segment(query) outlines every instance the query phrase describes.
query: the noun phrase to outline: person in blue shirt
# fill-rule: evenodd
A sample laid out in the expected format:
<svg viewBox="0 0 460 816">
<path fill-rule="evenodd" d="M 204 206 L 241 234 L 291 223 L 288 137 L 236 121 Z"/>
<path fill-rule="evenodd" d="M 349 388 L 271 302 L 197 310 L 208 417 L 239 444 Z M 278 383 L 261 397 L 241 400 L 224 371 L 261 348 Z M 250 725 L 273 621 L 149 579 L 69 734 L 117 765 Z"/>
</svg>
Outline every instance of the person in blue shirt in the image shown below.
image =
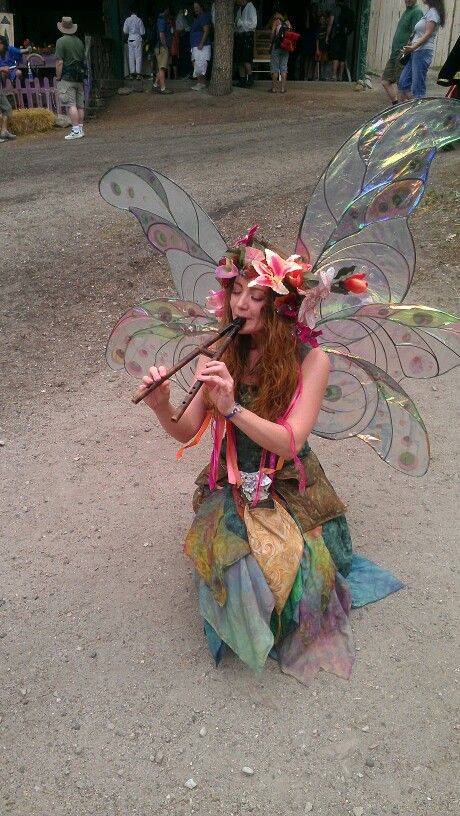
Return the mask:
<svg viewBox="0 0 460 816">
<path fill-rule="evenodd" d="M 210 29 L 212 20 L 211 13 L 207 11 L 201 2 L 194 2 L 194 13 L 195 17 L 191 27 L 190 35 L 191 53 L 193 68 L 193 77 L 197 80 L 192 89 L 198 91 L 205 91 L 206 75 L 208 63 L 211 58 L 211 47 L 209 41 Z"/>
<path fill-rule="evenodd" d="M 16 78 L 21 79 L 22 77 L 22 71 L 17 69 L 16 65 L 22 61 L 22 54 L 21 50 L 10 45 L 6 37 L 0 35 L 0 72 L 3 79 L 8 78 L 13 82 Z"/>
</svg>

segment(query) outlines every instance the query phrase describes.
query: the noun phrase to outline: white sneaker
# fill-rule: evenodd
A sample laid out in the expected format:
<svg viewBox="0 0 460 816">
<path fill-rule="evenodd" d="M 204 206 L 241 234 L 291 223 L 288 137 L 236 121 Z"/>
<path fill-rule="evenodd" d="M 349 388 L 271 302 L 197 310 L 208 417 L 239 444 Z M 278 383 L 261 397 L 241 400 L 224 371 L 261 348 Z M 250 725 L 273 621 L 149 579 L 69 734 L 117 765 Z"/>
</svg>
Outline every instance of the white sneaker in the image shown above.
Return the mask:
<svg viewBox="0 0 460 816">
<path fill-rule="evenodd" d="M 197 84 L 193 86 L 192 87 L 191 89 L 195 91 L 204 91 L 206 88 L 206 86 L 202 84 Z"/>
<path fill-rule="evenodd" d="M 70 140 L 79 139 L 84 137 L 84 132 L 79 130 L 77 131 L 71 130 L 70 133 L 65 136 L 65 140 Z"/>
</svg>

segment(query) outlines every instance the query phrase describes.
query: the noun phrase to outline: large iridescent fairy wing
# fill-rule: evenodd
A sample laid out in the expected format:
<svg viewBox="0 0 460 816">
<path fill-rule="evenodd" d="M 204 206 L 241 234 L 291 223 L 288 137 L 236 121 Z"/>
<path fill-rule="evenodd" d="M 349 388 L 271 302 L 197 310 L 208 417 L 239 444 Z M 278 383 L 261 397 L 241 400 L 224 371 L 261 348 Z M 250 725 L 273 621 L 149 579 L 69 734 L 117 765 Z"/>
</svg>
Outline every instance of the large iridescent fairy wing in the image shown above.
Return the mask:
<svg viewBox="0 0 460 816">
<path fill-rule="evenodd" d="M 460 364 L 460 321 L 458 317 L 430 307 L 388 304 L 369 304 L 358 308 L 352 307 L 340 311 L 319 322 L 318 327 L 322 333 L 319 340 L 322 345 L 368 362 L 383 370 L 398 383 L 404 378 L 430 378 L 443 374 Z"/>
<path fill-rule="evenodd" d="M 355 436 L 369 444 L 385 462 L 399 470 L 413 476 L 421 476 L 428 470 L 430 455 L 427 431 L 414 403 L 397 382 L 376 366 L 368 362 L 337 351 L 330 351 L 331 375 L 321 410 L 314 431 L 319 436 L 331 439 L 343 439 Z"/>
<path fill-rule="evenodd" d="M 301 254 L 308 255 L 316 271 L 329 267 L 356 266 L 356 271 L 367 273 L 369 291 L 362 297 L 352 295 L 328 298 L 322 305 L 321 314 L 325 316 L 349 305 L 371 302 L 402 302 L 410 285 L 415 264 L 415 250 L 407 220 L 418 205 L 423 195 L 431 162 L 437 149 L 460 137 L 460 108 L 456 100 L 438 99 L 424 99 L 397 106 L 373 118 L 351 137 L 333 158 L 314 191 L 301 225 L 296 250 Z"/>
<path fill-rule="evenodd" d="M 179 299 L 157 298 L 142 303 L 128 310 L 119 320 L 112 331 L 107 344 L 106 357 L 108 365 L 115 370 L 125 369 L 130 375 L 138 379 L 147 374 L 149 367 L 163 365 L 169 370 L 194 348 L 200 345 L 218 332 L 216 319 L 196 303 Z M 173 379 L 181 388 L 187 390 L 193 382 L 196 359 L 176 372 Z"/>
<path fill-rule="evenodd" d="M 130 211 L 138 220 L 154 250 L 164 255 L 168 261 L 174 284 L 181 299 L 194 301 L 204 307 L 206 298 L 215 283 L 214 269 L 227 248 L 225 242 L 213 222 L 205 212 L 179 185 L 157 171 L 139 165 L 120 165 L 111 169 L 102 178 L 99 185 L 101 196 L 113 206 Z"/>
</svg>

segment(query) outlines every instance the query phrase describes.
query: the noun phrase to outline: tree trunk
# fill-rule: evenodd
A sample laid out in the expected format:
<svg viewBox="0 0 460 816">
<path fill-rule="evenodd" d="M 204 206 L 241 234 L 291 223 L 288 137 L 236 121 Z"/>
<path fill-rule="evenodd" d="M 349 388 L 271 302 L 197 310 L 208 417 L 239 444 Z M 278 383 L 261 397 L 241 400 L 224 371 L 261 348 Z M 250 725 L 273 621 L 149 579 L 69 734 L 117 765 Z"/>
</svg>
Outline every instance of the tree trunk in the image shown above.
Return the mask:
<svg viewBox="0 0 460 816">
<path fill-rule="evenodd" d="M 234 0 L 215 0 L 215 20 L 213 54 L 213 63 L 211 79 L 209 87 L 210 94 L 217 96 L 229 95 L 232 91 L 233 53 L 234 19 Z"/>
</svg>

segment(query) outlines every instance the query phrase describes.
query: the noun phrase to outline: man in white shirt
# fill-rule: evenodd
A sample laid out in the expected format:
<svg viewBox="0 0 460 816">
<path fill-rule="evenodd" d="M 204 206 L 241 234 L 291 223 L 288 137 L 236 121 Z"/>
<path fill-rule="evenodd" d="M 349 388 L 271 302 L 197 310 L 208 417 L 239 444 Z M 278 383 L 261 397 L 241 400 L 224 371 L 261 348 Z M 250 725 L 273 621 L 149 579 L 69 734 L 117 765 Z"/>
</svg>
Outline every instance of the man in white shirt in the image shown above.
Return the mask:
<svg viewBox="0 0 460 816">
<path fill-rule="evenodd" d="M 175 19 L 176 31 L 180 33 L 184 31 L 189 32 L 191 27 L 186 15 L 186 10 L 178 10 L 178 12 Z"/>
<path fill-rule="evenodd" d="M 240 79 L 238 85 L 241 87 L 249 88 L 253 86 L 252 64 L 254 45 L 254 32 L 257 27 L 257 13 L 253 3 L 246 0 L 237 0 L 238 7 L 235 19 L 235 60 L 237 64 Z"/>
<path fill-rule="evenodd" d="M 133 10 L 130 16 L 124 21 L 123 32 L 127 36 L 128 44 L 128 56 L 130 79 L 141 79 L 142 53 L 142 39 L 145 34 L 145 28 L 142 20 L 137 15 L 136 10 Z"/>
</svg>

